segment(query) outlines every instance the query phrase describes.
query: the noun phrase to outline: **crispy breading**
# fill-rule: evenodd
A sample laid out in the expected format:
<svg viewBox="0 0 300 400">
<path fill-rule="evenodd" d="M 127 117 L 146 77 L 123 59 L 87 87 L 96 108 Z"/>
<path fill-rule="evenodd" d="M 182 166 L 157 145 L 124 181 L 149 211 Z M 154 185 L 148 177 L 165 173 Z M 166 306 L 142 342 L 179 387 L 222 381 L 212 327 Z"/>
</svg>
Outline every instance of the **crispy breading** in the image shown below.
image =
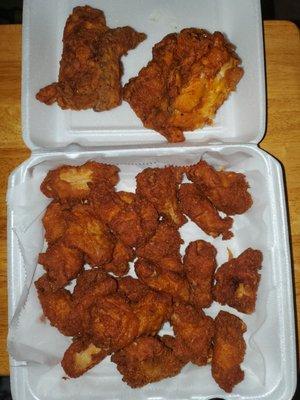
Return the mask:
<svg viewBox="0 0 300 400">
<path fill-rule="evenodd" d="M 215 320 L 215 329 L 214 344 L 212 360 L 212 376 L 220 387 L 225 391 L 230 393 L 235 385 L 236 385 L 244 379 L 244 373 L 239 366 L 243 362 L 246 349 L 246 345 L 243 337 L 243 333 L 246 332 L 247 328 L 244 322 L 236 316 L 224 311 L 220 311 Z"/>
<path fill-rule="evenodd" d="M 76 284 L 73 291 L 73 300 L 79 304 L 84 302 L 85 296 L 96 298 L 102 297 L 112 293 L 116 292 L 117 288 L 117 281 L 110 275 L 98 268 L 92 268 L 94 269 L 85 270 L 77 276 Z"/>
<path fill-rule="evenodd" d="M 83 253 L 77 249 L 66 246 L 62 240 L 59 240 L 46 249 L 46 253 L 40 253 L 38 259 L 38 263 L 42 265 L 47 273 L 52 285 L 55 289 L 61 288 L 65 286 L 73 279 L 77 277 L 82 268 L 84 264 L 84 260 Z"/>
<path fill-rule="evenodd" d="M 102 349 L 101 347 L 96 347 L 92 342 L 90 338 L 84 337 L 76 338 L 68 348 L 64 354 L 61 364 L 65 372 L 68 376 L 72 378 L 76 378 L 82 375 L 87 371 L 102 361 L 107 355 L 107 351 Z"/>
<path fill-rule="evenodd" d="M 138 302 L 132 305 L 133 310 L 139 321 L 138 336 L 145 335 L 152 335 L 157 334 L 161 327 L 162 327 L 163 323 L 167 321 L 171 313 L 172 307 L 172 301 L 171 296 L 165 294 L 152 291 L 146 291 L 145 296 L 141 298 Z"/>
<path fill-rule="evenodd" d="M 125 244 L 129 246 L 134 247 L 143 243 L 154 233 L 158 223 L 158 215 L 153 205 L 146 200 L 138 198 L 134 193 L 118 192 L 95 189 L 91 195 L 90 200 L 95 212 L 110 228 L 115 235 Z"/>
<path fill-rule="evenodd" d="M 175 337 L 172 341 L 164 339 L 165 343 L 172 348 L 177 357 L 186 362 L 190 361 L 199 366 L 205 365 L 211 361 L 214 332 L 214 322 L 212 318 L 205 315 L 201 309 L 198 310 L 191 305 L 181 304 L 175 304 L 173 312 L 170 321 L 174 331 Z"/>
<path fill-rule="evenodd" d="M 180 273 L 183 272 L 183 267 L 180 252 L 180 246 L 183 242 L 177 229 L 171 224 L 167 222 L 160 222 L 154 235 L 150 238 L 148 242 L 136 249 L 136 254 L 138 257 L 146 259 L 155 263 L 164 271 L 171 271 Z"/>
<path fill-rule="evenodd" d="M 182 213 L 179 206 L 177 196 L 177 189 L 182 180 L 183 173 L 181 168 L 171 167 L 166 167 L 164 168 L 146 168 L 136 176 L 136 181 L 137 185 L 136 190 L 137 195 L 145 198 L 154 205 L 160 215 L 161 215 L 178 227 L 182 225 L 186 222 L 186 219 Z"/>
<path fill-rule="evenodd" d="M 65 232 L 67 227 L 67 221 L 69 217 L 69 207 L 65 204 L 63 205 L 58 202 L 52 201 L 48 206 L 42 219 L 42 221 L 45 231 L 45 238 L 49 245 L 51 244 L 60 239 L 61 239 Z"/>
<path fill-rule="evenodd" d="M 215 277 L 216 283 L 213 289 L 213 295 L 215 300 L 222 304 L 226 304 L 237 309 L 238 311 L 249 314 L 253 313 L 255 309 L 256 300 L 260 277 L 258 270 L 261 269 L 263 257 L 261 251 L 248 248 L 236 258 L 231 259 L 220 267 L 216 272 Z"/>
<path fill-rule="evenodd" d="M 188 302 L 190 297 L 189 286 L 188 282 L 184 276 L 182 276 L 175 272 L 169 271 L 165 271 L 161 270 L 158 266 L 151 262 L 144 259 L 138 259 L 135 263 L 135 270 L 136 274 L 140 280 L 154 290 L 166 293 L 173 297 L 173 299 L 184 302 Z"/>
<path fill-rule="evenodd" d="M 108 110 L 117 106 L 121 103 L 122 95 L 121 77 L 123 72 L 122 64 L 120 58 L 127 54 L 128 50 L 133 49 L 147 37 L 144 33 L 139 33 L 129 26 L 120 28 L 110 29 L 106 24 L 104 13 L 100 10 L 87 6 L 82 7 L 75 7 L 72 14 L 68 17 L 63 34 L 63 48 L 58 81 L 43 88 L 37 93 L 36 98 L 49 106 L 55 102 L 63 109 L 82 110 L 92 108 L 96 111 Z"/>
<path fill-rule="evenodd" d="M 213 300 L 212 293 L 212 289 L 214 277 L 214 273 L 217 265 L 216 262 L 216 257 L 217 251 L 213 245 L 203 240 L 196 240 L 198 241 L 191 242 L 186 249 L 184 258 L 183 259 L 184 270 L 190 285 L 190 301 L 195 307 L 204 308 L 209 307 Z"/>
<path fill-rule="evenodd" d="M 85 254 L 85 258 L 88 263 L 93 266 L 99 266 L 106 264 L 112 260 L 115 243 L 115 239 L 107 227 L 94 213 L 92 208 L 88 205 L 77 204 L 79 205 L 74 206 L 70 214 L 70 219 L 68 222 L 68 226 L 64 238 L 66 244 L 79 249 Z"/>
<path fill-rule="evenodd" d="M 130 302 L 135 303 L 136 303 L 143 299 L 147 293 L 151 290 L 148 286 L 143 284 L 141 281 L 130 276 L 126 276 L 119 279 L 118 280 L 118 293 L 125 296 Z"/>
<path fill-rule="evenodd" d="M 127 274 L 129 270 L 129 262 L 133 260 L 135 255 L 133 249 L 126 245 L 121 241 L 117 240 L 115 244 L 113 252 L 112 259 L 108 264 L 104 264 L 102 267 L 105 271 L 110 272 L 117 276 L 122 276 Z"/>
<path fill-rule="evenodd" d="M 243 69 L 239 66 L 240 60 L 234 51 L 234 46 L 225 39 L 224 35 L 219 32 L 210 33 L 204 29 L 188 28 L 178 33 L 169 34 L 153 47 L 152 53 L 153 57 L 146 67 L 142 68 L 137 77 L 131 78 L 124 88 L 124 98 L 142 121 L 145 127 L 155 130 L 163 135 L 171 142 L 180 142 L 184 140 L 183 131 L 192 130 L 211 124 L 216 112 L 229 95 L 233 91 L 243 75 Z"/>
<path fill-rule="evenodd" d="M 134 388 L 141 387 L 152 382 L 156 382 L 169 377 L 172 377 L 178 374 L 184 365 L 179 359 L 174 356 L 173 352 L 162 343 L 158 337 L 140 337 L 128 346 L 112 355 L 111 361 L 117 364 L 118 371 L 123 375 L 123 379 L 130 387 Z"/>
<path fill-rule="evenodd" d="M 230 239 L 233 235 L 230 230 L 233 222 L 232 218 L 226 217 L 222 219 L 213 205 L 193 183 L 185 183 L 180 186 L 179 193 L 180 204 L 184 213 L 206 233 L 214 238 L 221 235 L 223 240 Z"/>
<path fill-rule="evenodd" d="M 209 198 L 209 199 L 218 210 L 223 212 L 228 215 L 241 214 L 248 210 L 251 206 L 253 202 L 252 198 L 248 190 L 249 186 L 247 182 L 244 174 L 230 171 L 217 171 L 210 165 L 201 159 L 197 164 L 187 168 L 187 177 L 199 187 L 205 196 Z"/>
<path fill-rule="evenodd" d="M 54 199 L 63 203 L 67 202 L 70 203 L 79 202 L 87 199 L 93 187 L 98 186 L 113 188 L 116 185 L 119 179 L 118 172 L 119 172 L 119 168 L 113 165 L 98 163 L 93 161 L 89 161 L 84 164 L 79 166 L 64 165 L 48 172 L 40 187 L 44 195 Z"/>
<path fill-rule="evenodd" d="M 50 321 L 51 325 L 55 326 L 60 332 L 66 336 L 74 336 L 78 334 L 80 330 L 80 322 L 74 311 L 72 296 L 70 292 L 65 289 L 54 290 L 46 274 L 45 274 L 35 282 L 39 300 L 46 318 Z"/>
</svg>

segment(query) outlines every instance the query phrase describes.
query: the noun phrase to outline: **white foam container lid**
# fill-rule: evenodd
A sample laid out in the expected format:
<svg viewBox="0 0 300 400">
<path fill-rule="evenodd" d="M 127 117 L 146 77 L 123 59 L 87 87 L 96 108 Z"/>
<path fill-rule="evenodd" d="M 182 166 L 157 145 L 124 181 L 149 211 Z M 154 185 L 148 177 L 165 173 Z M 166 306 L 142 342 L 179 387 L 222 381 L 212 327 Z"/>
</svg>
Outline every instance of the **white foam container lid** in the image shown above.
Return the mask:
<svg viewBox="0 0 300 400">
<path fill-rule="evenodd" d="M 8 186 L 8 272 L 9 318 L 10 322 L 16 311 L 20 312 L 20 325 L 14 320 L 9 339 L 9 347 L 16 359 L 10 357 L 11 373 L 11 387 L 14 400 L 48 399 L 103 400 L 159 399 L 164 400 L 206 400 L 215 398 L 248 400 L 253 399 L 287 400 L 292 398 L 296 384 L 296 361 L 293 295 L 286 209 L 282 172 L 278 162 L 255 145 L 263 138 L 265 127 L 265 93 L 262 27 L 259 1 L 217 0 L 160 0 L 59 1 L 25 0 L 23 26 L 22 111 L 22 126 L 25 143 L 32 151 L 32 156 L 11 174 Z M 176 377 L 133 391 L 123 383 L 113 364 L 106 360 L 77 380 L 62 380 L 63 372 L 58 364 L 68 340 L 47 324 L 41 329 L 39 317 L 41 310 L 31 286 L 29 293 L 29 299 L 21 311 L 30 277 L 43 244 L 41 213 L 45 207 L 45 199 L 39 190 L 39 185 L 48 170 L 63 164 L 80 164 L 89 159 L 121 165 L 121 176 L 129 185 L 121 189 L 134 190 L 134 175 L 138 169 L 149 165 L 182 164 L 195 162 L 202 156 L 210 158 L 211 164 L 246 173 L 255 205 L 245 215 L 234 217 L 234 238 L 229 241 L 213 240 L 190 223 L 185 226 L 182 236 L 187 240 L 205 239 L 215 244 L 218 250 L 218 265 L 225 261 L 227 245 L 237 255 L 247 247 L 259 248 L 263 251 L 264 259 L 256 312 L 250 317 L 214 303 L 207 313 L 213 316 L 222 308 L 242 317 L 249 328 L 246 334 L 247 352 L 242 367 L 245 371 L 245 380 L 234 388 L 233 393 L 227 395 L 211 379 L 209 366 L 201 368 L 189 365 Z M 147 33 L 148 39 L 123 58 L 124 70 L 123 83 L 136 74 L 151 58 L 151 47 L 168 33 L 194 26 L 224 32 L 235 45 L 243 63 L 245 74 L 238 87 L 218 112 L 213 126 L 187 134 L 184 144 L 168 144 L 162 136 L 144 128 L 126 102 L 117 108 L 106 113 L 63 111 L 55 105 L 50 107 L 35 100 L 35 94 L 42 87 L 57 79 L 62 46 L 61 40 L 64 24 L 73 7 L 87 4 L 103 10 L 110 27 L 130 25 L 139 31 Z M 22 356 L 27 344 L 33 355 L 24 362 Z M 48 361 L 43 364 L 35 362 L 44 358 Z M 18 329 L 23 329 L 22 334 L 18 338 Z M 29 321 L 27 328 L 22 318 Z M 41 273 L 40 266 L 35 275 Z"/>
</svg>

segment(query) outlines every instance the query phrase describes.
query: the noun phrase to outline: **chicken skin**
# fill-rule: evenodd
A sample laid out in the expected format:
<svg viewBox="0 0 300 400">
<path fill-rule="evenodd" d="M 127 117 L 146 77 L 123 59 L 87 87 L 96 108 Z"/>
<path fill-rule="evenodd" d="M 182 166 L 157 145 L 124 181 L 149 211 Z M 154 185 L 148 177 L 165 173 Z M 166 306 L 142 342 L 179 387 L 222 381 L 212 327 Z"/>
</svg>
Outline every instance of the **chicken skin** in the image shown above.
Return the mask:
<svg viewBox="0 0 300 400">
<path fill-rule="evenodd" d="M 228 215 L 241 214 L 248 210 L 251 206 L 253 202 L 250 194 L 248 191 L 249 186 L 244 175 L 240 173 L 236 173 L 231 171 L 217 171 L 211 166 L 201 159 L 197 164 L 187 168 L 187 177 L 197 185 L 205 196 L 212 202 L 216 209 L 223 212 Z"/>
<path fill-rule="evenodd" d="M 183 183 L 179 190 L 179 196 L 180 204 L 184 213 L 194 222 L 207 234 L 215 238 L 220 235 L 222 235 L 222 239 L 225 240 L 230 239 L 233 235 L 230 230 L 233 222 L 232 218 L 226 217 L 222 219 L 213 205 L 193 183 Z"/>
<path fill-rule="evenodd" d="M 178 374 L 184 365 L 184 363 L 175 356 L 171 349 L 164 345 L 158 337 L 140 337 L 126 347 L 112 355 L 111 361 L 115 363 L 119 372 L 123 375 L 123 379 L 130 387 L 135 388 L 141 387 L 150 383 L 159 381 L 166 378 L 172 377 Z"/>
<path fill-rule="evenodd" d="M 41 190 L 45 196 L 52 198 L 63 203 L 67 203 L 71 204 L 85 200 L 89 197 L 92 188 L 99 185 L 112 188 L 116 185 L 119 179 L 118 172 L 119 172 L 119 168 L 113 165 L 103 164 L 92 161 L 89 161 L 84 164 L 79 166 L 64 165 L 48 172 L 48 173 L 41 185 Z"/>
<path fill-rule="evenodd" d="M 209 243 L 202 240 L 196 240 L 198 241 L 191 242 L 186 249 L 185 255 L 183 261 L 184 269 L 188 281 L 190 285 L 190 302 L 197 308 L 206 308 L 210 306 L 213 300 L 212 291 L 215 270 L 217 265 L 216 262 L 216 256 L 217 252 L 214 246 Z"/>
<path fill-rule="evenodd" d="M 243 336 L 247 329 L 245 323 L 239 318 L 225 311 L 220 311 L 215 320 L 215 329 L 214 344 L 212 360 L 212 375 L 215 380 L 222 389 L 229 393 L 232 391 L 233 387 L 244 379 L 244 373 L 239 366 L 243 362 L 246 349 L 246 345 Z"/>
<path fill-rule="evenodd" d="M 128 50 L 133 49 L 146 38 L 145 34 L 136 32 L 133 28 L 128 26 L 120 28 L 110 29 L 106 24 L 104 13 L 100 10 L 87 6 L 74 8 L 66 23 L 63 36 L 63 48 L 58 81 L 43 88 L 37 93 L 36 98 L 45 104 L 50 105 L 56 102 L 63 109 L 83 110 L 92 108 L 96 111 L 102 111 L 111 109 L 121 104 L 122 94 L 121 77 L 123 72 L 122 68 L 121 57 L 127 54 Z"/>
<path fill-rule="evenodd" d="M 178 33 L 169 34 L 153 47 L 152 53 L 153 57 L 146 67 L 142 68 L 137 77 L 130 79 L 124 88 L 124 98 L 130 105 L 145 127 L 155 130 L 163 135 L 170 142 L 180 142 L 184 140 L 183 131 L 192 130 L 211 124 L 217 110 L 235 88 L 243 75 L 243 69 L 239 66 L 240 61 L 234 50 L 234 46 L 225 39 L 224 35 L 219 32 L 210 33 L 204 29 L 188 28 Z"/>
<path fill-rule="evenodd" d="M 183 172 L 181 168 L 171 167 L 166 167 L 164 168 L 146 168 L 136 176 L 136 181 L 137 185 L 136 192 L 139 196 L 145 198 L 154 205 L 159 214 L 175 225 L 177 227 L 179 227 L 185 223 L 186 219 L 182 213 L 178 204 L 177 191 L 178 187 L 182 180 Z"/>
<path fill-rule="evenodd" d="M 262 265 L 262 255 L 261 251 L 248 248 L 236 258 L 232 258 L 218 269 L 215 275 L 216 283 L 213 290 L 214 299 L 221 304 L 226 304 L 244 313 L 249 314 L 254 313 L 258 288 L 260 280 L 260 275 L 258 272 Z"/>
</svg>

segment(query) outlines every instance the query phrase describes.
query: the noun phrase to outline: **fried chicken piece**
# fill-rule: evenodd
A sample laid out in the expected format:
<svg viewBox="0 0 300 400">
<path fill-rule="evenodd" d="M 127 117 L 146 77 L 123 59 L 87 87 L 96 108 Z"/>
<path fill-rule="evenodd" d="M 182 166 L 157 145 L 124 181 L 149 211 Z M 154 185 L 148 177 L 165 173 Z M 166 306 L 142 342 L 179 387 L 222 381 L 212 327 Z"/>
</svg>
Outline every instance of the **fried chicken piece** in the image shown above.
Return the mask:
<svg viewBox="0 0 300 400">
<path fill-rule="evenodd" d="M 222 389 L 230 393 L 235 385 L 242 381 L 244 378 L 244 373 L 239 366 L 243 362 L 246 349 L 246 345 L 243 336 L 247 329 L 245 323 L 239 318 L 225 311 L 220 311 L 215 320 L 215 332 L 213 353 L 212 360 L 212 375 L 215 380 Z"/>
<path fill-rule="evenodd" d="M 249 186 L 244 175 L 240 173 L 236 173 L 231 171 L 217 171 L 205 161 L 201 160 L 196 164 L 187 168 L 187 177 L 197 185 L 203 193 L 213 204 L 218 210 L 223 212 L 228 215 L 241 214 L 248 210 L 251 206 L 253 202 L 250 194 L 248 191 Z"/>
<path fill-rule="evenodd" d="M 214 322 L 212 318 L 208 316 L 206 316 L 202 310 L 196 310 L 192 305 L 179 304 L 175 304 L 173 312 L 170 321 L 175 333 L 175 338 L 166 336 L 163 338 L 165 344 L 172 348 L 176 356 L 185 362 L 191 361 L 193 363 L 200 366 L 205 365 L 211 361 L 212 353 L 212 346 L 214 334 Z"/>
<path fill-rule="evenodd" d="M 151 262 L 143 259 L 138 259 L 135 264 L 135 270 L 136 274 L 141 281 L 143 283 L 147 285 L 154 290 L 166 293 L 173 297 L 173 299 L 184 302 L 188 302 L 190 297 L 189 286 L 188 282 L 186 278 L 174 272 L 170 271 L 165 271 L 161 270 L 158 266 Z"/>
<path fill-rule="evenodd" d="M 149 383 L 156 382 L 166 378 L 172 377 L 178 374 L 184 365 L 179 359 L 174 356 L 173 352 L 162 343 L 158 337 L 140 337 L 128 346 L 112 355 L 111 361 L 117 364 L 118 371 L 123 375 L 123 379 L 130 387 L 134 388 L 141 387 Z"/>
<path fill-rule="evenodd" d="M 213 295 L 215 300 L 221 304 L 226 304 L 244 313 L 249 314 L 254 313 L 258 288 L 260 280 L 260 275 L 257 270 L 261 269 L 263 257 L 261 251 L 248 248 L 236 258 L 231 259 L 225 263 L 217 270 L 215 275 L 216 283 L 213 289 Z"/>
<path fill-rule="evenodd" d="M 76 284 L 73 291 L 73 299 L 75 303 L 77 302 L 78 304 L 83 303 L 86 296 L 96 299 L 100 297 L 106 296 L 113 293 L 117 291 L 118 284 L 115 278 L 98 268 L 92 268 L 94 269 L 85 270 L 77 276 Z"/>
<path fill-rule="evenodd" d="M 140 199 L 133 193 L 106 191 L 95 189 L 91 195 L 90 200 L 95 212 L 110 228 L 115 235 L 127 246 L 134 247 L 143 243 L 154 233 L 158 223 L 158 215 L 153 205 L 146 200 Z"/>
<path fill-rule="evenodd" d="M 127 274 L 129 270 L 129 262 L 133 260 L 135 255 L 133 249 L 126 245 L 121 241 L 117 240 L 114 248 L 111 262 L 102 266 L 103 269 L 108 272 L 112 272 L 114 275 L 118 276 L 122 276 Z"/>
<path fill-rule="evenodd" d="M 193 183 L 183 183 L 179 190 L 179 197 L 181 206 L 184 213 L 194 222 L 207 234 L 215 238 L 220 235 L 222 235 L 222 239 L 225 240 L 230 239 L 233 235 L 230 230 L 233 222 L 232 218 L 226 217 L 222 219 L 213 205 Z"/>
<path fill-rule="evenodd" d="M 96 347 L 92 342 L 90 338 L 84 337 L 80 337 L 75 339 L 71 345 L 68 348 L 64 354 L 61 364 L 65 372 L 68 376 L 72 378 L 76 378 L 82 375 L 87 371 L 99 363 L 107 356 L 107 352 L 100 347 Z"/>
<path fill-rule="evenodd" d="M 132 305 L 133 310 L 139 321 L 138 336 L 147 335 L 155 335 L 159 331 L 163 324 L 165 322 L 169 319 L 172 309 L 172 301 L 171 296 L 164 293 L 155 292 L 151 290 L 151 291 L 146 292 L 144 296 L 136 303 Z"/>
<path fill-rule="evenodd" d="M 229 95 L 233 91 L 243 75 L 243 69 L 239 66 L 240 60 L 234 51 L 234 46 L 226 40 L 224 36 L 219 32 L 210 33 L 204 29 L 188 28 L 178 33 L 169 34 L 153 47 L 152 53 L 153 57 L 146 67 L 142 68 L 137 77 L 130 79 L 124 88 L 124 98 L 130 105 L 136 114 L 142 121 L 145 127 L 155 130 L 165 136 L 169 142 L 179 142 L 184 141 L 183 131 L 196 129 L 212 124 L 212 120 L 216 112 Z"/>
<path fill-rule="evenodd" d="M 186 249 L 185 255 L 183 260 L 184 270 L 190 285 L 190 301 L 196 308 L 206 308 L 210 306 L 213 300 L 212 293 L 212 289 L 214 277 L 214 273 L 217 265 L 216 262 L 216 257 L 217 251 L 213 245 L 203 240 L 196 240 L 198 241 L 191 242 Z"/>
<path fill-rule="evenodd" d="M 110 29 L 106 24 L 104 13 L 100 10 L 87 6 L 74 8 L 66 23 L 63 36 L 63 48 L 58 81 L 43 88 L 37 93 L 36 98 L 49 106 L 55 102 L 63 109 L 82 110 L 92 108 L 96 111 L 108 110 L 117 106 L 121 103 L 122 95 L 121 77 L 123 72 L 120 58 L 127 54 L 128 50 L 133 49 L 146 38 L 146 34 L 137 32 L 132 28 L 127 26 L 122 28 Z"/>
<path fill-rule="evenodd" d="M 99 266 L 106 264 L 112 260 L 113 253 L 115 245 L 115 239 L 105 224 L 99 219 L 95 215 L 92 208 L 88 205 L 77 204 L 79 205 L 74 206 L 71 212 L 70 219 L 68 222 L 68 227 L 64 237 L 65 243 L 69 246 L 74 247 L 82 251 L 85 255 L 86 261 L 92 266 Z"/>
<path fill-rule="evenodd" d="M 183 267 L 181 259 L 180 250 L 180 246 L 183 242 L 177 229 L 173 225 L 166 222 L 160 222 L 154 235 L 150 239 L 147 243 L 141 246 L 136 249 L 136 254 L 138 257 L 146 259 L 153 262 L 159 266 L 163 271 L 170 271 L 179 273 L 183 272 Z"/>
<path fill-rule="evenodd" d="M 133 341 L 138 336 L 139 326 L 139 321 L 128 301 L 123 297 L 117 294 L 113 294 L 97 299 L 91 306 L 85 316 L 85 321 L 84 325 L 87 329 L 86 333 L 91 336 L 94 344 L 110 352 L 116 351 L 124 347 Z"/>
<path fill-rule="evenodd" d="M 136 303 L 143 299 L 147 293 L 151 290 L 148 286 L 143 284 L 141 281 L 130 276 L 126 276 L 119 279 L 118 280 L 118 293 L 119 293 L 127 298 L 130 302 L 135 303 Z"/>
<path fill-rule="evenodd" d="M 47 273 L 52 286 L 55 290 L 63 287 L 67 285 L 72 279 L 76 278 L 79 273 L 83 267 L 84 261 L 83 253 L 77 249 L 66 246 L 64 242 L 60 240 L 55 243 L 49 247 L 45 253 L 40 253 L 38 259 L 38 263 L 42 265 Z"/>
<path fill-rule="evenodd" d="M 154 205 L 160 215 L 164 216 L 168 221 L 172 223 L 177 227 L 179 227 L 185 223 L 186 219 L 182 213 L 179 206 L 177 196 L 177 189 L 182 180 L 183 173 L 181 168 L 171 167 L 166 167 L 164 168 L 146 168 L 136 176 L 136 181 L 137 185 L 136 190 L 137 195 L 145 198 Z"/>
<path fill-rule="evenodd" d="M 62 205 L 56 201 L 52 201 L 48 206 L 42 219 L 42 221 L 45 231 L 45 238 L 48 244 L 52 244 L 58 240 L 61 239 L 65 232 L 67 227 L 67 221 L 69 217 L 69 207 L 65 205 Z"/>
<path fill-rule="evenodd" d="M 118 172 L 119 172 L 119 168 L 113 165 L 98 163 L 93 161 L 89 161 L 82 165 L 76 166 L 64 165 L 58 168 L 49 171 L 42 183 L 40 188 L 44 195 L 62 203 L 70 203 L 79 202 L 87 199 L 93 187 L 98 186 L 113 188 L 117 183 L 119 179 Z"/>
<path fill-rule="evenodd" d="M 49 320 L 51 325 L 56 327 L 60 332 L 66 336 L 74 336 L 78 334 L 80 330 L 80 324 L 75 312 L 74 311 L 72 296 L 70 292 L 65 289 L 54 290 L 48 278 L 47 274 L 45 274 L 35 282 L 39 300 L 43 310 L 45 317 Z"/>
</svg>

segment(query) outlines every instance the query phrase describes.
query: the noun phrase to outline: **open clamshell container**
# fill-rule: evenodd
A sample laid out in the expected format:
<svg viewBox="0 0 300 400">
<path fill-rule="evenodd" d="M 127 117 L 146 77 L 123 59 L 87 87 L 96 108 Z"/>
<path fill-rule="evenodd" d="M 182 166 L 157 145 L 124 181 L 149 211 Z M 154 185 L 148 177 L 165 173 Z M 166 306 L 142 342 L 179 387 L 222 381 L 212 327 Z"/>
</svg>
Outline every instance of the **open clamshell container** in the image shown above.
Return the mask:
<svg viewBox="0 0 300 400">
<path fill-rule="evenodd" d="M 23 37 L 22 106 L 23 136 L 27 145 L 32 151 L 32 156 L 13 172 L 10 177 L 7 197 L 8 209 L 8 279 L 10 328 L 8 342 L 10 355 L 12 393 L 15 400 L 47 399 L 98 400 L 130 400 L 159 399 L 163 400 L 252 399 L 288 400 L 292 398 L 296 383 L 296 361 L 293 295 L 286 209 L 282 171 L 279 163 L 270 155 L 259 149 L 257 145 L 263 136 L 265 127 L 265 98 L 263 41 L 259 1 L 213 0 L 163 1 L 129 0 L 89 1 L 88 4 L 103 10 L 111 27 L 130 25 L 139 31 L 147 33 L 148 38 L 124 59 L 124 83 L 151 59 L 151 47 L 168 33 L 194 26 L 224 32 L 237 47 L 237 51 L 243 62 L 245 74 L 238 87 L 218 112 L 213 126 L 186 134 L 186 141 L 181 144 L 168 144 L 162 136 L 143 127 L 126 102 L 110 112 L 98 113 L 91 111 L 64 111 L 55 105 L 50 107 L 36 101 L 35 94 L 39 89 L 57 78 L 62 45 L 61 38 L 65 21 L 74 6 L 85 5 L 85 1 L 53 1 L 29 0 L 24 2 Z M 79 165 L 90 159 L 117 165 L 121 168 L 119 189 L 133 191 L 135 187 L 134 176 L 146 166 L 183 165 L 196 163 L 201 157 L 216 167 L 241 172 L 246 175 L 254 202 L 253 206 L 245 214 L 234 217 L 233 239 L 226 241 L 209 237 L 190 221 L 179 230 L 186 244 L 193 240 L 203 239 L 213 243 L 218 251 L 218 266 L 227 261 L 227 248 L 236 256 L 249 247 L 260 249 L 264 257 L 256 309 L 252 315 L 246 315 L 215 303 L 204 312 L 214 317 L 221 308 L 241 317 L 248 327 L 245 337 L 247 349 L 242 368 L 245 372 L 245 379 L 228 394 L 219 388 L 211 376 L 210 366 L 198 367 L 191 364 L 186 365 L 178 376 L 137 389 L 129 388 L 108 358 L 78 379 L 65 379 L 60 360 L 70 341 L 41 318 L 42 312 L 32 282 L 42 274 L 42 268 L 37 265 L 37 257 L 44 245 L 43 230 L 41 219 L 50 200 L 41 193 L 39 187 L 48 170 L 63 164 Z M 164 333 L 171 332 L 167 324 L 163 329 Z"/>
</svg>

